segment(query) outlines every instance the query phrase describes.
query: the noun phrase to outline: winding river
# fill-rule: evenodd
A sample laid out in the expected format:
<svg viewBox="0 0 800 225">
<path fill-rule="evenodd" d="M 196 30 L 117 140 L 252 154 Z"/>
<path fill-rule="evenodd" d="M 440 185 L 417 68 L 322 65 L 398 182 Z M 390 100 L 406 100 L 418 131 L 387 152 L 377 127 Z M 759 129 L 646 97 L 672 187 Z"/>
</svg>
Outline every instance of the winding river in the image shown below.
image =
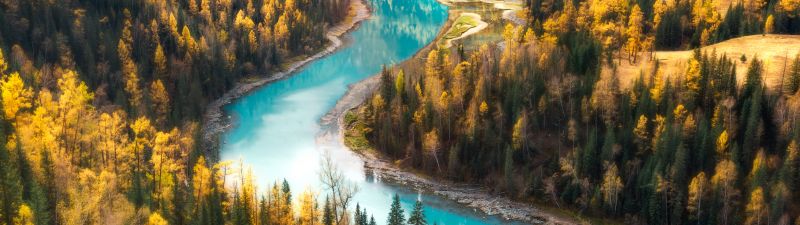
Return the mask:
<svg viewBox="0 0 800 225">
<path fill-rule="evenodd" d="M 236 127 L 224 134 L 221 155 L 222 160 L 241 161 L 250 168 L 256 177 L 259 190 L 263 191 L 277 181 L 285 179 L 289 182 L 296 197 L 305 187 L 323 193 L 318 178 L 321 156 L 327 151 L 347 177 L 361 188 L 354 200 L 374 215 L 378 224 L 385 224 L 392 196 L 396 193 L 400 195 L 402 206 L 408 214 L 417 198 L 426 204 L 425 215 L 429 224 L 508 224 L 500 218 L 488 216 L 454 202 L 435 195 L 417 191 L 405 186 L 387 183 L 366 175 L 363 166 L 363 161 L 339 143 L 320 143 L 316 138 L 321 129 L 320 118 L 327 113 L 346 92 L 348 86 L 379 72 L 382 66 L 397 63 L 407 59 L 433 40 L 447 20 L 448 8 L 433 0 L 366 0 L 371 8 L 371 17 L 361 23 L 360 27 L 344 37 L 350 42 L 332 54 L 312 62 L 288 78 L 272 82 L 225 107 L 226 113 L 234 118 Z"/>
</svg>

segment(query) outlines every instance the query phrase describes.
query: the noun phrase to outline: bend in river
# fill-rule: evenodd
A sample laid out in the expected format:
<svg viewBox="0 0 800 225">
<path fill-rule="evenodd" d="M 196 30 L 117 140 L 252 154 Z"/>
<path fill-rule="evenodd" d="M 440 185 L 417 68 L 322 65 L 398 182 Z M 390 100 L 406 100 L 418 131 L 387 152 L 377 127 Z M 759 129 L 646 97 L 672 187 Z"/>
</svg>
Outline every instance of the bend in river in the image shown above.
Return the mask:
<svg viewBox="0 0 800 225">
<path fill-rule="evenodd" d="M 316 137 L 320 130 L 319 119 L 327 113 L 346 92 L 348 86 L 379 72 L 382 66 L 397 63 L 407 59 L 433 40 L 447 20 L 447 7 L 433 0 L 366 0 L 372 9 L 372 16 L 363 22 L 358 29 L 349 34 L 350 43 L 334 53 L 312 62 L 292 76 L 269 84 L 225 107 L 226 112 L 235 118 L 236 127 L 222 136 L 221 160 L 241 161 L 250 168 L 257 179 L 258 186 L 262 191 L 276 181 L 286 179 L 296 193 L 307 187 L 322 193 L 318 178 L 321 157 L 325 152 L 329 153 L 348 178 L 361 188 L 354 200 L 374 215 L 378 224 L 385 224 L 392 195 L 399 193 L 405 211 L 409 212 L 414 202 L 419 198 L 424 202 L 427 221 L 431 224 L 501 224 L 506 222 L 499 218 L 482 215 L 469 208 L 435 195 L 424 193 L 402 186 L 381 182 L 366 175 L 362 160 L 340 144 L 332 146 L 318 143 Z"/>
</svg>

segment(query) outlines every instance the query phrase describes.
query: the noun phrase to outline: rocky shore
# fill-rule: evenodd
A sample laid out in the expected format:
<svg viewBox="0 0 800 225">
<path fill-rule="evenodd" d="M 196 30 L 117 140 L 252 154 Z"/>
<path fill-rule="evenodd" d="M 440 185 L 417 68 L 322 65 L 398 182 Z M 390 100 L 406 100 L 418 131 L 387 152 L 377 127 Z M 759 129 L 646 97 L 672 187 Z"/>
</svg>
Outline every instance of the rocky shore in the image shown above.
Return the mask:
<svg viewBox="0 0 800 225">
<path fill-rule="evenodd" d="M 325 37 L 331 42 L 323 50 L 312 56 L 291 64 L 284 70 L 258 79 L 254 81 L 237 83 L 234 88 L 227 92 L 223 96 L 209 104 L 204 115 L 204 125 L 202 129 L 202 142 L 206 157 L 215 161 L 219 159 L 219 138 L 221 134 L 232 127 L 232 122 L 229 117 L 225 116 L 223 107 L 235 100 L 264 85 L 286 77 L 290 75 L 298 69 L 310 62 L 332 53 L 342 46 L 344 42 L 339 38 L 349 31 L 357 27 L 358 24 L 369 17 L 369 11 L 368 7 L 363 0 L 355 0 L 351 2 L 349 15 L 344 21 L 328 30 Z"/>
</svg>

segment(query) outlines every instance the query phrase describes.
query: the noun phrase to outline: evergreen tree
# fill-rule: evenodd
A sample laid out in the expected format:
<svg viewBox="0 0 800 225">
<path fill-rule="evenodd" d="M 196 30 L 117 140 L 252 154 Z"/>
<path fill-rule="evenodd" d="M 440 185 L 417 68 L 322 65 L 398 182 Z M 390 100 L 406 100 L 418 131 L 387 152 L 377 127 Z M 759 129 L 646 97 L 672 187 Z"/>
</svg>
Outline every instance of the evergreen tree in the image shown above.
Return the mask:
<svg viewBox="0 0 800 225">
<path fill-rule="evenodd" d="M 427 225 L 427 224 L 423 211 L 423 205 L 421 201 L 417 200 L 411 213 L 409 216 L 408 220 L 408 224 L 411 225 Z"/>
<path fill-rule="evenodd" d="M 334 216 L 332 211 L 330 199 L 327 195 L 325 201 L 323 209 L 322 225 L 333 225 L 334 223 Z"/>
<path fill-rule="evenodd" d="M 395 194 L 393 198 L 393 202 L 392 202 L 390 211 L 388 217 L 387 221 L 387 225 L 405 225 L 404 211 L 403 210 L 400 204 L 399 194 Z"/>
<path fill-rule="evenodd" d="M 12 162 L 9 152 L 5 148 L 5 144 L 0 144 L 0 223 L 7 224 L 13 224 L 13 218 L 16 213 L 19 206 L 21 204 L 22 190 L 21 182 L 16 167 L 17 164 Z M 0 132 L 0 142 L 5 143 L 5 135 Z"/>
</svg>

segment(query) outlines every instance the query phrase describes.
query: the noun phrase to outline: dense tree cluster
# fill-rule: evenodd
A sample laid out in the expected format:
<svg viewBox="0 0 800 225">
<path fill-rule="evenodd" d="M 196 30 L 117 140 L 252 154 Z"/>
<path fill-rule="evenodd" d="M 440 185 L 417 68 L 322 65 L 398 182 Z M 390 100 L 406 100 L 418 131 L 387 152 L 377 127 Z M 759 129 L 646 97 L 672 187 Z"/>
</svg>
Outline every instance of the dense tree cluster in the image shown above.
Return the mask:
<svg viewBox="0 0 800 225">
<path fill-rule="evenodd" d="M 208 100 L 218 97 L 242 77 L 270 73 L 294 57 L 312 53 L 327 43 L 323 36 L 327 27 L 346 18 L 350 3 L 346 0 L 144 0 L 140 1 L 50 0 L 2 0 L 0 4 L 0 95 L 3 111 L 0 129 L 0 224 L 319 224 L 332 212 L 322 213 L 333 204 L 317 202 L 318 193 L 304 191 L 299 197 L 299 207 L 294 207 L 288 185 L 275 185 L 269 193 L 258 194 L 250 174 L 242 170 L 236 171 L 226 162 L 207 161 L 199 147 L 199 118 Z M 231 174 L 238 174 L 239 180 L 230 180 Z"/>
<path fill-rule="evenodd" d="M 716 10 L 714 1 L 537 1 L 529 1 L 530 25 L 506 27 L 503 45 L 482 47 L 472 52 L 455 49 L 434 49 L 427 53 L 426 61 L 384 70 L 380 89 L 356 111 L 357 120 L 348 120 L 375 148 L 402 165 L 459 181 L 480 183 L 513 198 L 543 201 L 589 214 L 610 216 L 631 224 L 794 224 L 800 222 L 798 151 L 800 127 L 799 59 L 788 65 L 781 86 L 767 88 L 763 81 L 764 63 L 754 56 L 749 59 L 698 50 L 688 61 L 684 71 L 677 74 L 665 74 L 658 67 L 642 72 L 632 84 L 623 89 L 615 70 L 618 60 L 627 55 L 632 62 L 641 51 L 699 46 L 750 33 L 795 33 L 794 1 L 745 1 L 730 8 L 724 17 Z M 747 70 L 744 82 L 737 85 L 736 70 Z M 734 60 L 746 62 L 747 68 L 737 68 Z"/>
<path fill-rule="evenodd" d="M 191 0 L 95 1 L 91 0 L 63 1 L 34 0 L 30 1 L 8 0 L 0 2 L 0 42 L 8 58 L 8 64 L 17 70 L 28 85 L 35 89 L 46 88 L 52 89 L 60 75 L 57 71 L 66 69 L 75 71 L 95 95 L 95 105 L 117 104 L 134 116 L 152 116 L 158 126 L 179 125 L 184 121 L 197 120 L 209 99 L 220 96 L 242 77 L 264 74 L 276 70 L 295 56 L 313 53 L 327 41 L 324 37 L 325 28 L 343 19 L 348 14 L 349 0 L 318 1 L 302 0 Z"/>
</svg>

